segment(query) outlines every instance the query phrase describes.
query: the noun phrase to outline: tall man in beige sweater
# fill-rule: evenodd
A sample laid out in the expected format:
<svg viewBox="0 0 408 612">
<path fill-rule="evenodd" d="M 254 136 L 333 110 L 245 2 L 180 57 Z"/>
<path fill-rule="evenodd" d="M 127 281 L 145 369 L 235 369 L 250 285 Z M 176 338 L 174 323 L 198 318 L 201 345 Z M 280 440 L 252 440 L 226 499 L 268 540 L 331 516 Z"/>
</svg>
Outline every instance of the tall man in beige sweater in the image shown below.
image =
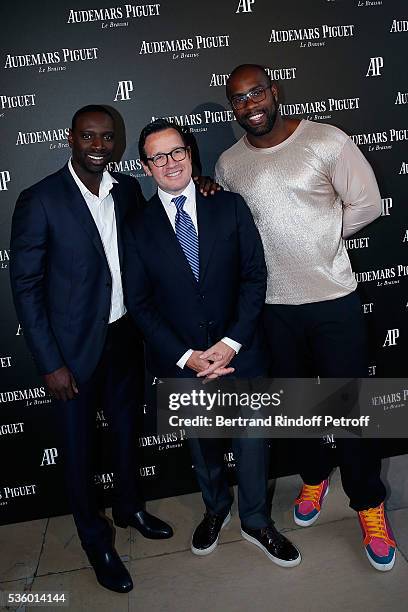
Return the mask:
<svg viewBox="0 0 408 612">
<path fill-rule="evenodd" d="M 216 180 L 226 189 L 239 193 L 249 205 L 263 241 L 268 272 L 268 285 L 263 318 L 272 365 L 271 374 L 278 377 L 366 377 L 368 369 L 365 328 L 355 281 L 343 238 L 347 238 L 381 215 L 381 200 L 375 177 L 369 163 L 346 134 L 333 126 L 303 120 L 282 118 L 278 109 L 278 90 L 261 65 L 242 65 L 234 69 L 227 82 L 227 96 L 238 122 L 247 134 L 221 155 L 216 166 Z M 392 569 L 395 559 L 396 546 L 384 512 L 385 489 L 380 477 L 381 462 L 372 440 L 340 439 L 336 443 L 343 488 L 350 499 L 350 506 L 357 511 L 363 532 L 365 550 L 370 563 L 377 569 L 384 571 Z M 294 520 L 298 525 L 309 526 L 318 519 L 323 500 L 329 489 L 330 457 L 320 440 L 298 440 L 302 455 L 302 477 L 304 484 L 294 505 Z"/>
</svg>

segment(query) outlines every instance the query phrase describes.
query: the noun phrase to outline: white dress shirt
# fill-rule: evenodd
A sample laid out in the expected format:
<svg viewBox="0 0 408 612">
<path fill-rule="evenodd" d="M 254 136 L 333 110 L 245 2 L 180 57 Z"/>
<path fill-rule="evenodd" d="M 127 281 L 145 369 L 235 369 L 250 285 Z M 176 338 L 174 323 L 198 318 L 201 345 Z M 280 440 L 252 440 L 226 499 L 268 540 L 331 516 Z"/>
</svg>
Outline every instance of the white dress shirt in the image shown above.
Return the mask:
<svg viewBox="0 0 408 612">
<path fill-rule="evenodd" d="M 196 195 L 195 186 L 191 178 L 190 181 L 182 193 L 177 195 L 184 195 L 187 199 L 182 209 L 190 216 L 198 236 L 199 234 L 197 221 L 196 202 Z M 175 223 L 177 208 L 172 200 L 176 195 L 167 193 L 158 186 L 158 195 L 162 203 L 174 231 L 175 231 Z M 225 336 L 222 341 L 235 351 L 237 353 L 238 353 L 242 345 L 239 343 Z M 177 364 L 182 370 L 193 352 L 193 349 L 189 349 L 179 360 Z"/>
<path fill-rule="evenodd" d="M 84 199 L 87 205 L 99 232 L 109 267 L 112 279 L 111 304 L 109 319 L 109 323 L 116 321 L 126 313 L 126 309 L 124 303 L 122 283 L 117 240 L 117 230 L 114 203 L 112 196 L 110 192 L 114 183 L 119 182 L 110 175 L 108 171 L 104 170 L 99 189 L 99 195 L 97 196 L 90 192 L 88 188 L 84 185 L 75 172 L 70 158 L 68 164 L 68 168 Z"/>
</svg>

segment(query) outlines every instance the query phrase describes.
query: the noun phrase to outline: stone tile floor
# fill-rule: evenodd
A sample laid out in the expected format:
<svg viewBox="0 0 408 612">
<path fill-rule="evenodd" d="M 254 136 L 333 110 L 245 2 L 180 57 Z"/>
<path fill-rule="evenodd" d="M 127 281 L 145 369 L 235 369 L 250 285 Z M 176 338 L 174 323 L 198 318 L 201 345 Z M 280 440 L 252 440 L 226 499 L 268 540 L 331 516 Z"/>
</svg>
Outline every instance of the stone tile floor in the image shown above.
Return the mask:
<svg viewBox="0 0 408 612">
<path fill-rule="evenodd" d="M 277 525 L 301 550 L 302 562 L 297 568 L 285 569 L 272 564 L 261 551 L 241 538 L 236 507 L 232 522 L 223 530 L 217 550 L 207 557 L 194 557 L 189 549 L 192 530 L 200 520 L 203 511 L 200 494 L 193 494 L 149 502 L 148 509 L 171 523 L 175 531 L 174 538 L 163 542 L 146 540 L 133 529 L 116 529 L 116 547 L 134 579 L 135 589 L 128 595 L 115 594 L 99 586 L 80 546 L 71 515 L 0 527 L 0 591 L 67 591 L 70 598 L 69 610 L 76 612 L 166 611 L 173 612 L 242 612 L 284 609 L 290 612 L 306 612 L 314 610 L 352 612 L 365 608 L 371 611 L 406 611 L 408 604 L 408 494 L 407 479 L 408 455 L 384 460 L 383 474 L 390 490 L 388 499 L 389 517 L 400 548 L 394 569 L 386 573 L 377 572 L 369 565 L 362 547 L 360 530 L 355 514 L 350 508 L 341 487 L 338 471 L 332 476 L 331 489 L 318 522 L 309 529 L 298 528 L 292 521 L 292 503 L 300 485 L 299 476 L 284 477 L 272 483 L 274 489 L 272 515 Z M 56 607 L 18 607 L 14 605 L 3 610 L 64 610 Z"/>
</svg>

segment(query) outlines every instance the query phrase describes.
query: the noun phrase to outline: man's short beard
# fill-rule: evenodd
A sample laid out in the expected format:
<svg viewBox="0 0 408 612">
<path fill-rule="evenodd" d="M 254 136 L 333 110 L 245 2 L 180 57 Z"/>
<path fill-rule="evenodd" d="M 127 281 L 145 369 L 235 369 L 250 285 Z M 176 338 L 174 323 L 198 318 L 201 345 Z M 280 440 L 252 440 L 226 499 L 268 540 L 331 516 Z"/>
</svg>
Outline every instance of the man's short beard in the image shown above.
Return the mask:
<svg viewBox="0 0 408 612">
<path fill-rule="evenodd" d="M 267 120 L 265 126 L 258 126 L 260 127 L 250 125 L 246 120 L 237 120 L 240 126 L 247 132 L 252 135 L 257 137 L 265 135 L 271 132 L 274 126 L 276 120 L 277 114 L 276 108 L 274 110 L 266 113 Z"/>
</svg>

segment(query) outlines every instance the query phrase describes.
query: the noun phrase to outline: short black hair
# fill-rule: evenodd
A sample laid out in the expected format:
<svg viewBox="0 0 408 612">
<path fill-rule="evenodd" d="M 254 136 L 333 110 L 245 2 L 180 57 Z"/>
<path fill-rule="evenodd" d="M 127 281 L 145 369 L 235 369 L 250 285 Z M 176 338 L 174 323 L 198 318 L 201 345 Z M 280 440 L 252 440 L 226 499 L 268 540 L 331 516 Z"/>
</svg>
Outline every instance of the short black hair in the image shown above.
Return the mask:
<svg viewBox="0 0 408 612">
<path fill-rule="evenodd" d="M 226 85 L 226 95 L 229 100 L 229 96 L 228 87 L 230 79 L 242 70 L 251 69 L 255 69 L 265 74 L 266 81 L 268 86 L 272 86 L 272 81 L 270 75 L 266 71 L 265 67 L 261 65 L 257 64 L 242 64 L 235 67 L 230 74 L 227 80 Z"/>
<path fill-rule="evenodd" d="M 169 129 L 174 129 L 179 133 L 183 141 L 185 147 L 190 146 L 189 130 L 175 123 L 170 122 L 166 119 L 159 118 L 145 126 L 142 130 L 140 134 L 138 146 L 140 158 L 143 163 L 147 164 L 147 156 L 144 147 L 146 139 L 149 135 Z"/>
<path fill-rule="evenodd" d="M 74 130 L 77 119 L 83 114 L 88 113 L 103 113 L 109 116 L 114 123 L 114 118 L 111 112 L 105 107 L 101 105 L 88 105 L 83 107 L 76 111 L 72 119 L 71 126 L 71 130 Z"/>
</svg>

